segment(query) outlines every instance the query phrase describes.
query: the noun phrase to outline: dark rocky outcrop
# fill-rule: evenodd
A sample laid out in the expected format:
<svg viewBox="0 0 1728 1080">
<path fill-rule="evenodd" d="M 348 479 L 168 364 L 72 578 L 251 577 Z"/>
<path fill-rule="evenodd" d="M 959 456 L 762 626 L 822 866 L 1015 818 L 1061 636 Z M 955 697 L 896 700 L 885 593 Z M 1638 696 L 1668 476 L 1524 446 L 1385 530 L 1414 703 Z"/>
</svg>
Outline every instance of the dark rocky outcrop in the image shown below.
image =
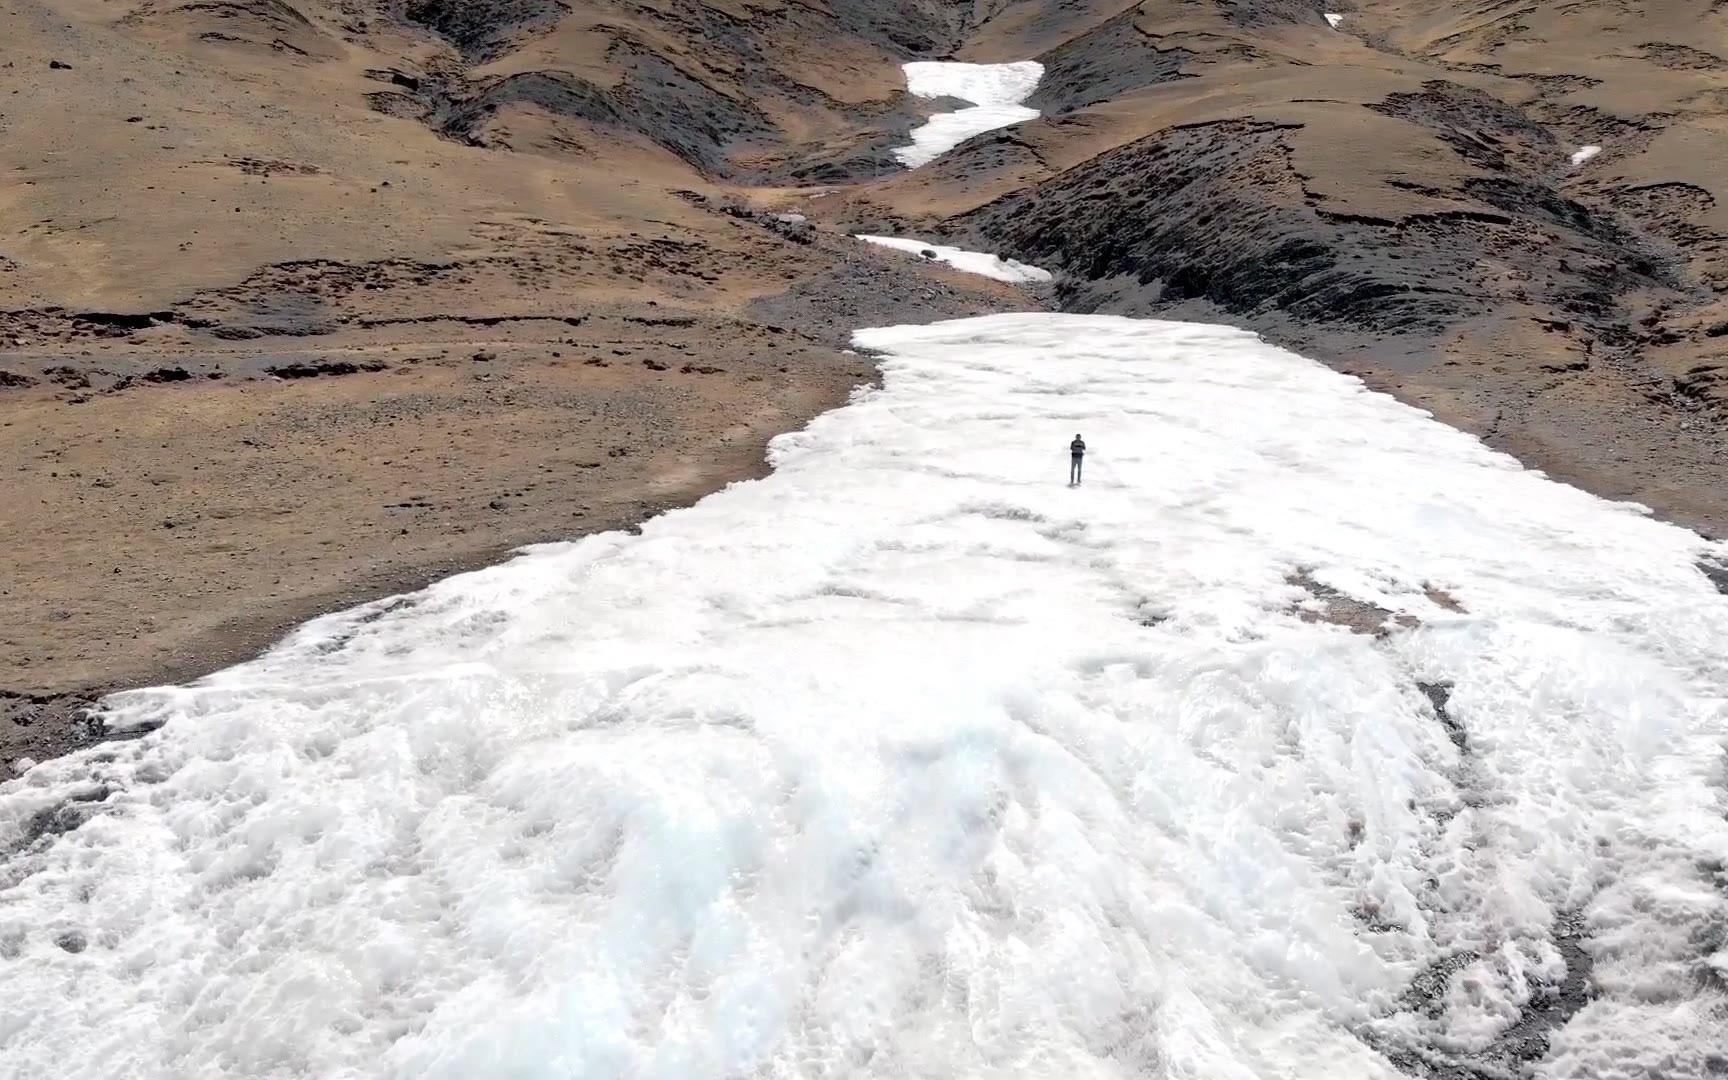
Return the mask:
<svg viewBox="0 0 1728 1080">
<path fill-rule="evenodd" d="M 1437 335 L 1508 299 L 1486 270 L 1512 261 L 1522 278 L 1512 299 L 1550 310 L 1610 341 L 1642 308 L 1646 297 L 1683 288 L 1672 258 L 1660 244 L 1611 211 L 1560 194 L 1543 168 L 1558 153 L 1551 136 L 1509 107 L 1470 91 L 1442 84 L 1420 95 L 1397 95 L 1374 107 L 1430 127 L 1454 152 L 1495 175 L 1473 178 L 1443 195 L 1460 208 L 1386 218 L 1329 211 L 1294 167 L 1287 139 L 1297 126 L 1254 121 L 1224 121 L 1170 129 L 1091 159 L 1053 179 L 1006 196 L 959 221 L 993 249 L 1062 273 L 1059 298 L 1068 309 L 1146 315 L 1198 300 L 1259 326 L 1288 320 L 1370 333 Z"/>
<path fill-rule="evenodd" d="M 1132 9 L 1038 57 L 1046 71 L 1028 105 L 1044 112 L 1059 114 L 1112 99 L 1144 87 L 1182 77 L 1181 68 L 1193 54 L 1177 46 L 1161 47 L 1138 26 L 1139 9 Z"/>
<path fill-rule="evenodd" d="M 472 61 L 487 61 L 502 52 L 516 39 L 552 27 L 570 8 L 557 0 L 412 0 L 403 11 L 407 20 L 447 39 Z"/>
</svg>

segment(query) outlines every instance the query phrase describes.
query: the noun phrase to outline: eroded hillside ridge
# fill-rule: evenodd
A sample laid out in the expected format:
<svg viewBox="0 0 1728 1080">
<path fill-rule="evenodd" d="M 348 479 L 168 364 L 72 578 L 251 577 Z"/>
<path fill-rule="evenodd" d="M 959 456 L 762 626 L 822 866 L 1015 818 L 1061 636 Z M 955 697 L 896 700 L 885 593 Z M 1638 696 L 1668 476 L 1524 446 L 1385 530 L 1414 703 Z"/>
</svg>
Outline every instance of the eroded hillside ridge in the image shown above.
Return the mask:
<svg viewBox="0 0 1728 1080">
<path fill-rule="evenodd" d="M 858 93 L 881 72 L 853 81 L 848 67 L 862 63 L 891 69 L 895 61 L 945 56 L 962 44 L 976 6 L 955 0 L 883 0 L 871 3 L 726 5 L 684 0 L 571 6 L 546 0 L 419 0 L 399 14 L 451 46 L 419 71 L 381 69 L 374 74 L 393 86 L 369 95 L 374 109 L 422 120 L 447 137 L 478 145 L 496 145 L 487 132 L 491 118 L 512 106 L 534 109 L 554 119 L 639 136 L 669 151 L 710 177 L 748 183 L 846 182 L 881 175 L 896 167 L 887 149 L 919 120 L 903 88 L 886 84 Z M 565 38 L 587 37 L 588 61 L 497 72 L 490 63 L 511 52 L 525 57 L 534 41 L 556 31 Z M 830 50 L 836 63 L 824 72 Z"/>
<path fill-rule="evenodd" d="M 1582 373 L 1603 360 L 1663 406 L 1717 403 L 1723 359 L 1710 342 L 1723 335 L 1728 230 L 1693 155 L 1712 153 L 1694 140 L 1721 123 L 1727 62 L 1697 43 L 1724 38 L 1724 16 L 1708 3 L 1666 3 L 1561 36 L 1561 8 L 1547 3 L 1461 12 L 1451 32 L 1421 36 L 1408 5 L 1392 4 L 1343 17 L 1357 35 L 1310 31 L 1315 14 L 1223 3 L 1198 20 L 1171 3 L 1134 3 L 1044 53 L 1051 76 L 1039 94 L 1060 116 L 1020 132 L 1030 152 L 1017 158 L 987 146 L 965 147 L 948 166 L 954 176 L 1016 174 L 1022 181 L 945 223 L 951 231 L 1062 272 L 1062 303 L 1073 310 L 1147 315 L 1193 309 L 1195 302 L 1289 340 L 1296 328 L 1346 332 L 1335 353 L 1388 335 L 1452 341 L 1486 334 L 1519 351 L 1540 339 L 1548 374 Z M 1241 102 L 1202 119 L 1163 125 L 1227 83 Z M 1354 130 L 1386 133 L 1377 155 Z M 1680 32 L 1692 42 L 1621 42 Z M 1129 100 L 1143 106 L 1132 124 L 1120 119 Z M 1271 94 L 1257 88 L 1270 76 L 1288 81 Z M 1336 162 L 1352 157 L 1358 173 L 1345 176 Z M 1299 32 L 1267 28 L 1307 21 Z M 1087 108 L 1108 100 L 1113 116 Z"/>
<path fill-rule="evenodd" d="M 1405 113 L 1471 154 L 1492 155 L 1491 176 L 1472 178 L 1442 196 L 1467 205 L 1391 218 L 1330 211 L 1306 185 L 1286 138 L 1294 126 L 1248 120 L 1220 121 L 1170 129 L 1101 155 L 1054 178 L 1000 199 L 960 220 L 1018 257 L 1067 271 L 1061 297 L 1072 309 L 1148 315 L 1181 300 L 1204 299 L 1235 315 L 1255 316 L 1279 312 L 1300 320 L 1370 331 L 1437 334 L 1497 303 L 1556 313 L 1590 326 L 1597 337 L 1618 345 L 1634 337 L 1629 311 L 1641 313 L 1652 298 L 1682 299 L 1688 289 L 1688 261 L 1608 208 L 1568 197 L 1504 149 L 1517 127 L 1516 111 L 1481 109 L 1497 126 L 1462 130 L 1444 120 L 1444 106 L 1481 99 L 1466 88 L 1435 82 L 1418 95 L 1399 95 L 1374 107 Z M 1509 295 L 1498 289 L 1501 263 L 1517 261 L 1520 283 Z M 1411 108 L 1411 101 L 1443 106 L 1438 116 Z"/>
</svg>

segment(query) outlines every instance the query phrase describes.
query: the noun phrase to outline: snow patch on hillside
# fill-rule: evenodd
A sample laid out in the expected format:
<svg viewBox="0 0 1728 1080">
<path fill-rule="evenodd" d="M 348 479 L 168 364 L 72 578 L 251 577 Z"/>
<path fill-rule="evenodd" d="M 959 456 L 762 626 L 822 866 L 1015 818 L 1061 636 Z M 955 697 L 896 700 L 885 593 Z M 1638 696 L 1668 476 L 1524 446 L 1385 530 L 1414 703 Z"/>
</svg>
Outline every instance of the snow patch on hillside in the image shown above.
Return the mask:
<svg viewBox="0 0 1728 1080">
<path fill-rule="evenodd" d="M 996 64 L 980 64 L 920 61 L 903 64 L 909 93 L 922 98 L 954 97 L 972 104 L 969 108 L 930 117 L 927 122 L 911 132 L 912 144 L 894 151 L 896 158 L 910 169 L 923 165 L 977 134 L 1038 118 L 1039 112 L 1022 104 L 1035 90 L 1045 68 L 1036 61 Z"/>
</svg>

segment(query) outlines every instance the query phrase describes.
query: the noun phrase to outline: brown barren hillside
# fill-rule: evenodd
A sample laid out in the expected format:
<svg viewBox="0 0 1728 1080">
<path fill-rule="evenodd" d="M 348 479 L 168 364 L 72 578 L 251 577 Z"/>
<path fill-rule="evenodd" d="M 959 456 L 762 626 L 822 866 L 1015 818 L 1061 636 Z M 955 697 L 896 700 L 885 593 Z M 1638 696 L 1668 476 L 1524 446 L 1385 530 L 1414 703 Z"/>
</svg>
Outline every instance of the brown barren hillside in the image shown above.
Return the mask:
<svg viewBox="0 0 1728 1080">
<path fill-rule="evenodd" d="M 1035 307 L 1233 321 L 1364 377 L 1558 476 L 1716 534 L 1728 531 L 1720 410 L 1728 343 L 1724 127 L 1728 83 L 1728 10 L 1709 3 L 1421 5 L 1398 0 L 1338 11 L 1294 0 L 619 0 L 582 4 L 544 0 L 0 0 L 0 447 L 9 466 L 0 597 L 0 756 L 55 752 L 77 733 L 67 719 L 81 702 L 117 685 L 191 676 L 236 659 L 304 616 L 496 557 L 513 545 L 620 525 L 759 469 L 764 440 L 839 402 L 873 372 L 844 348 L 854 327 Z M 924 117 L 955 104 L 908 97 L 899 65 L 915 59 L 1042 62 L 1038 120 L 980 136 L 910 173 L 890 153 Z M 1051 299 L 865 249 L 845 234 L 867 228 L 998 251 L 1057 273 Z"/>
</svg>

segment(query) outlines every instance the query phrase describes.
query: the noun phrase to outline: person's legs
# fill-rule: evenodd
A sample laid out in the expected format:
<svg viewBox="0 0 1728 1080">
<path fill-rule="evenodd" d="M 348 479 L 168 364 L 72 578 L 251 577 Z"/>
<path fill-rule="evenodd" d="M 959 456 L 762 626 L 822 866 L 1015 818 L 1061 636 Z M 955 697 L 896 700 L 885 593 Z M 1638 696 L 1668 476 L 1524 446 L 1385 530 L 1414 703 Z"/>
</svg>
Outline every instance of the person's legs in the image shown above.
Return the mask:
<svg viewBox="0 0 1728 1080">
<path fill-rule="evenodd" d="M 1071 455 L 1070 485 L 1076 485 L 1080 482 L 1081 466 L 1082 458 L 1078 455 Z"/>
</svg>

